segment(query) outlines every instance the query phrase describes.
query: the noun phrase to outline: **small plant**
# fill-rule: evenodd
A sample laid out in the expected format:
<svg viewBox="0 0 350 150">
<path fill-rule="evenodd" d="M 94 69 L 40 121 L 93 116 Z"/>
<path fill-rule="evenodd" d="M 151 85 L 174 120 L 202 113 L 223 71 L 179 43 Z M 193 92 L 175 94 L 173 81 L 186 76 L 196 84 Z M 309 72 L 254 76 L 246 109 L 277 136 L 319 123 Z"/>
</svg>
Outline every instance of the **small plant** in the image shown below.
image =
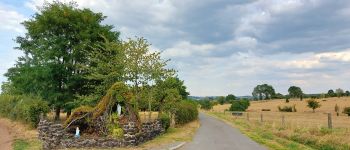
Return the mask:
<svg viewBox="0 0 350 150">
<path fill-rule="evenodd" d="M 350 107 L 345 107 L 343 113 L 348 114 L 346 115 L 350 116 Z"/>
<path fill-rule="evenodd" d="M 338 117 L 339 115 L 339 107 L 336 103 L 335 107 L 335 111 Z"/>
<path fill-rule="evenodd" d="M 308 105 L 307 106 L 312 109 L 313 109 L 313 114 L 315 111 L 315 109 L 320 108 L 318 107 L 322 107 L 321 106 L 318 101 L 315 100 L 315 99 L 311 99 L 307 101 Z"/>
<path fill-rule="evenodd" d="M 170 116 L 164 113 L 162 114 L 161 115 L 159 118 L 162 124 L 162 125 L 166 131 L 170 126 Z"/>
<path fill-rule="evenodd" d="M 294 103 L 293 108 L 293 112 L 297 112 L 296 105 Z"/>
<path fill-rule="evenodd" d="M 293 112 L 293 108 L 290 106 L 283 106 L 285 107 L 278 106 L 279 111 L 282 112 Z"/>
</svg>

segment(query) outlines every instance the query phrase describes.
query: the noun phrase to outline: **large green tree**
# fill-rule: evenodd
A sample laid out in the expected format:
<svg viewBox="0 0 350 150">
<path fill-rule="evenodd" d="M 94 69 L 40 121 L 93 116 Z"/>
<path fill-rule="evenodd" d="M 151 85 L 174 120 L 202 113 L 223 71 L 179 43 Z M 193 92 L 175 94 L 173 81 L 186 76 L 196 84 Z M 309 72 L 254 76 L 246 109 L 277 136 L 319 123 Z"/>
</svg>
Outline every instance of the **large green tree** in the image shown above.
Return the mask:
<svg viewBox="0 0 350 150">
<path fill-rule="evenodd" d="M 160 56 L 160 52 L 152 52 L 150 49 L 150 44 L 143 38 L 138 38 L 134 39 L 130 39 L 124 42 L 123 43 L 123 51 L 125 55 L 124 63 L 124 73 L 123 77 L 126 83 L 131 83 L 134 93 L 136 96 L 135 106 L 136 108 L 141 99 L 142 86 L 154 85 L 156 81 L 166 79 L 166 78 L 174 75 L 175 71 L 171 69 L 167 69 L 166 67 L 168 60 L 163 60 Z"/>
<path fill-rule="evenodd" d="M 89 56 L 94 50 L 96 43 L 104 42 L 106 38 L 110 41 L 118 41 L 119 32 L 112 31 L 113 26 L 100 24 L 106 18 L 100 13 L 95 13 L 88 9 L 79 9 L 75 3 L 66 3 L 55 2 L 51 3 L 46 3 L 39 9 L 40 11 L 34 14 L 32 18 L 22 23 L 27 31 L 25 35 L 17 37 L 16 41 L 19 45 L 16 49 L 21 50 L 25 55 L 19 58 L 14 68 L 10 68 L 6 74 L 9 80 L 9 84 L 14 87 L 15 91 L 21 94 L 34 94 L 39 95 L 50 103 L 56 109 L 55 118 L 59 118 L 60 111 L 64 104 L 76 99 L 76 95 L 83 95 L 91 92 L 90 84 L 89 80 L 85 78 L 89 72 L 85 67 L 93 65 Z"/>
<path fill-rule="evenodd" d="M 290 88 L 289 86 L 288 92 L 290 97 L 295 97 L 300 98 L 301 101 L 303 97 L 303 93 L 300 87 L 295 86 L 291 86 Z"/>
<path fill-rule="evenodd" d="M 273 87 L 271 85 L 265 84 L 261 84 L 263 85 L 257 85 L 254 89 L 252 93 L 253 97 L 256 99 L 262 100 L 263 99 L 270 99 L 275 95 L 275 91 Z"/>
</svg>

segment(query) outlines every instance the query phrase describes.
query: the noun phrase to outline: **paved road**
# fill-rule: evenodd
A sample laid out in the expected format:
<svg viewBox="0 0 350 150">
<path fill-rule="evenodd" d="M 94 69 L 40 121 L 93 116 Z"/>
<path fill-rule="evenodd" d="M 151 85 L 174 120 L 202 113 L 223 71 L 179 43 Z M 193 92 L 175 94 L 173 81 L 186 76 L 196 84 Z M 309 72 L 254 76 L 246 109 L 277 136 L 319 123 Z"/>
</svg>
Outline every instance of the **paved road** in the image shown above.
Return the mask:
<svg viewBox="0 0 350 150">
<path fill-rule="evenodd" d="M 201 113 L 200 112 L 199 117 L 201 123 L 201 127 L 197 131 L 196 135 L 194 137 L 193 141 L 185 145 L 180 149 L 185 150 L 267 150 L 262 146 L 261 146 L 244 135 L 240 131 L 225 123 L 219 120 Z"/>
<path fill-rule="evenodd" d="M 13 149 L 11 147 L 12 142 L 10 134 L 8 129 L 7 126 L 3 125 L 0 121 L 0 150 L 9 150 Z"/>
</svg>

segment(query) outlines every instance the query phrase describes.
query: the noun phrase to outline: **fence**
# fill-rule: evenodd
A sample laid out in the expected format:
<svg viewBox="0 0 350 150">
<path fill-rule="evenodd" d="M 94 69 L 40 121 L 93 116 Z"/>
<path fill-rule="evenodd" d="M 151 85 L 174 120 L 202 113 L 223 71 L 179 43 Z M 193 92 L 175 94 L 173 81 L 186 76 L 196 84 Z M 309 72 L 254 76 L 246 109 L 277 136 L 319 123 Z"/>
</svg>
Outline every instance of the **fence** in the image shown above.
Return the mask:
<svg viewBox="0 0 350 150">
<path fill-rule="evenodd" d="M 279 124 L 283 126 L 287 126 L 312 127 L 318 127 L 339 128 L 349 128 L 350 126 L 350 117 L 344 114 L 338 116 L 334 113 L 335 114 L 329 113 L 317 113 L 295 112 L 271 112 L 267 111 L 257 112 L 240 112 L 224 111 L 223 114 L 231 116 L 235 119 L 244 119 L 250 121 L 267 122 L 275 124 Z M 240 115 L 236 114 L 238 113 L 242 113 Z"/>
</svg>

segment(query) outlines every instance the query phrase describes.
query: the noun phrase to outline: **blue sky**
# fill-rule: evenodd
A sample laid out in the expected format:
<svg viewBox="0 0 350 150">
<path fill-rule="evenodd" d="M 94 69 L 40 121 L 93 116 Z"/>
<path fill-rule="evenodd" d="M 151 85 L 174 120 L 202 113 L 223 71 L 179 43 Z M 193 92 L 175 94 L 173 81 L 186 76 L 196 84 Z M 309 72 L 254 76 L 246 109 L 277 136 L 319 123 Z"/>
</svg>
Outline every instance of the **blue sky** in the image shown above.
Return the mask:
<svg viewBox="0 0 350 150">
<path fill-rule="evenodd" d="M 114 25 L 116 30 L 121 31 L 123 38 L 138 36 L 145 37 L 151 43 L 154 50 L 162 51 L 162 57 L 171 59 L 169 66 L 178 70 L 179 77 L 184 80 L 191 95 L 203 96 L 210 95 L 226 95 L 232 93 L 236 95 L 250 95 L 255 85 L 265 83 L 273 85 L 277 92 L 286 94 L 289 86 L 293 85 L 300 86 L 305 93 L 318 93 L 325 92 L 329 89 L 341 88 L 350 91 L 350 19 L 350 1 L 346 0 L 241 0 L 158 0 L 76 0 L 79 6 L 89 8 L 96 12 L 101 12 L 108 17 L 104 23 Z M 0 0 L 0 82 L 7 80 L 3 75 L 9 67 L 13 66 L 17 57 L 22 54 L 12 48 L 18 45 L 13 40 L 17 35 L 22 35 L 26 32 L 19 23 L 28 18 L 36 11 L 36 6 L 41 6 L 44 0 Z"/>
</svg>

